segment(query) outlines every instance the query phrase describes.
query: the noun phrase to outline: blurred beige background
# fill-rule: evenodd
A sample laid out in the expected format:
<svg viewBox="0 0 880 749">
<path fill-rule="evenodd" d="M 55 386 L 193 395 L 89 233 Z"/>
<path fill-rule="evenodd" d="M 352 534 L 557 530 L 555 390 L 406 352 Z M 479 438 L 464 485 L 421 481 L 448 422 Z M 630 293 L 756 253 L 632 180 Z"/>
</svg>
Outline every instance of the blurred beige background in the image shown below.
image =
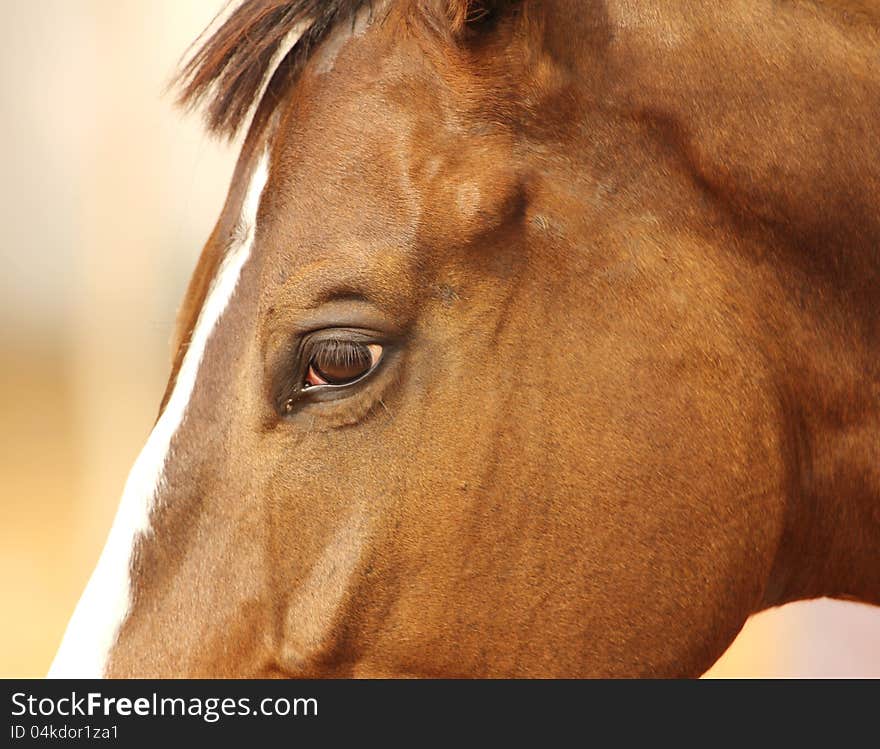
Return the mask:
<svg viewBox="0 0 880 749">
<path fill-rule="evenodd" d="M 0 51 L 0 127 L 3 287 L 0 303 L 2 521 L 0 528 L 0 676 L 41 676 L 46 672 L 67 620 L 99 554 L 129 468 L 149 432 L 167 375 L 172 322 L 191 269 L 221 207 L 236 150 L 210 140 L 202 133 L 198 119 L 175 111 L 163 90 L 181 55 L 223 4 L 216 0 L 47 0 L 38 3 L 3 0 L 6 33 Z M 796 604 L 755 617 L 712 674 L 724 676 L 880 676 L 880 609 L 828 601 Z"/>
</svg>

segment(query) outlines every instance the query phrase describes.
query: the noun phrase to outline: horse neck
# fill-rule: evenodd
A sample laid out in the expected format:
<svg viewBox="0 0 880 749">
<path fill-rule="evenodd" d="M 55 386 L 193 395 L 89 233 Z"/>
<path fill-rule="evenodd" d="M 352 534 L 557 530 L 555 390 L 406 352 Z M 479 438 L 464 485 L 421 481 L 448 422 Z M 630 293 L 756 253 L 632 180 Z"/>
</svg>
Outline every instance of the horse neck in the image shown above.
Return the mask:
<svg viewBox="0 0 880 749">
<path fill-rule="evenodd" d="M 778 390 L 781 440 L 787 474 L 785 488 L 786 518 L 764 602 L 768 606 L 802 598 L 822 596 L 846 597 L 880 604 L 880 255 L 880 216 L 880 161 L 869 156 L 880 152 L 880 78 L 855 74 L 875 55 L 871 35 L 855 31 L 823 8 L 788 8 L 789 18 L 774 26 L 761 16 L 762 10 L 714 4 L 712 13 L 691 14 L 670 3 L 647 3 L 635 12 L 629 3 L 608 0 L 603 17 L 573 14 L 584 29 L 562 39 L 591 39 L 572 53 L 587 85 L 600 88 L 586 101 L 608 102 L 664 139 L 678 170 L 689 174 L 701 201 L 711 201 L 737 237 L 719 250 L 743 274 L 744 306 L 752 302 L 751 318 L 743 332 L 743 341 L 754 340 L 764 355 L 770 380 Z M 835 33 L 847 35 L 851 44 L 845 56 L 825 41 Z M 731 102 L 748 102 L 749 112 L 730 127 Z M 779 44 L 787 29 L 796 29 L 803 46 Z M 761 61 L 768 49 L 778 56 L 773 75 Z M 847 94 L 838 107 L 829 105 L 829 87 Z M 721 36 L 700 28 L 700 23 L 720 25 L 729 31 Z M 675 54 L 665 53 L 670 38 L 675 37 Z M 815 65 L 827 78 L 811 75 Z M 594 71 L 613 70 L 603 78 Z M 754 55 L 741 53 L 752 45 Z"/>
<path fill-rule="evenodd" d="M 824 596 L 853 599 L 880 605 L 880 405 L 880 384 L 868 365 L 852 353 L 842 353 L 832 362 L 830 347 L 824 346 L 807 361 L 811 366 L 792 368 L 784 386 L 787 395 L 782 397 L 786 460 L 790 480 L 786 489 L 787 517 L 764 602 L 766 607 L 794 600 Z M 880 360 L 880 347 L 874 346 L 875 361 Z"/>
</svg>

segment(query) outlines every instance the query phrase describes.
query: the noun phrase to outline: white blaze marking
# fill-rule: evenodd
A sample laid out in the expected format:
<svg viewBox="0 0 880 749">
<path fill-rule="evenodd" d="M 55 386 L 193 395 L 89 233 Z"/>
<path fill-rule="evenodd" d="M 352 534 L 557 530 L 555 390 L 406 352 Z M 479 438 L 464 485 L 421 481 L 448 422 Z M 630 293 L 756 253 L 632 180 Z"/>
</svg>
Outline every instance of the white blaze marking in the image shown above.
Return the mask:
<svg viewBox="0 0 880 749">
<path fill-rule="evenodd" d="M 172 439 L 182 422 L 193 391 L 206 346 L 211 334 L 233 295 L 244 264 L 250 255 L 254 239 L 260 197 L 268 177 L 268 154 L 264 153 L 256 165 L 242 208 L 239 229 L 218 270 L 201 310 L 169 400 L 128 476 L 118 510 L 103 551 L 70 621 L 48 675 L 52 678 L 98 678 L 103 676 L 109 654 L 130 606 L 130 568 L 132 552 L 138 539 L 150 532 L 150 515 L 161 485 Z"/>
</svg>

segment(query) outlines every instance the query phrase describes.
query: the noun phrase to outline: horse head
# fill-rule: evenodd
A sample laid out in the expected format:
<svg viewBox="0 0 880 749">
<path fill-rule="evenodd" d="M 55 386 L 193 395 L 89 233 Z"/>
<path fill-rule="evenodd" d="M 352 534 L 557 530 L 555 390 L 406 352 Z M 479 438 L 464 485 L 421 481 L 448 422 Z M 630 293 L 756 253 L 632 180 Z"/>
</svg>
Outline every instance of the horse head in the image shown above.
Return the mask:
<svg viewBox="0 0 880 749">
<path fill-rule="evenodd" d="M 247 0 L 234 11 L 183 70 L 184 102 L 205 104 L 211 130 L 229 136 L 250 122 L 226 204 L 198 264 L 179 314 L 172 372 L 154 429 L 130 475 L 105 549 L 69 626 L 51 673 L 57 675 L 164 676 L 372 676 L 697 675 L 711 666 L 753 612 L 797 598 L 831 594 L 877 601 L 880 591 L 879 357 L 880 74 L 873 17 L 843 25 L 837 6 L 591 2 L 559 0 Z"/>
</svg>

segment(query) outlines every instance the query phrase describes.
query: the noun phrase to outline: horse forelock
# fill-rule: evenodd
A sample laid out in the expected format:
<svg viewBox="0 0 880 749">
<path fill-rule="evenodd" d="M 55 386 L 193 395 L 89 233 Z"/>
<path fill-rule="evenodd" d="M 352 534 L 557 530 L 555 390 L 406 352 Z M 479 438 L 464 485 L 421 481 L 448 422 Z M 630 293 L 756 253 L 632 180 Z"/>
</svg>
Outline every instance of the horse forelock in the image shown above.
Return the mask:
<svg viewBox="0 0 880 749">
<path fill-rule="evenodd" d="M 271 103 L 270 110 L 281 101 L 289 86 L 317 46 L 336 28 L 347 21 L 353 25 L 359 12 L 366 9 L 371 17 L 380 5 L 370 0 L 243 0 L 212 34 L 208 32 L 219 22 L 217 18 L 200 38 L 204 40 L 183 66 L 175 82 L 180 88 L 178 104 L 188 109 L 203 107 L 208 131 L 230 139 L 241 130 L 252 110 L 264 102 Z M 437 0 L 437 2 L 415 3 L 414 8 L 425 13 L 431 27 L 455 36 L 486 20 L 504 0 Z"/>
<path fill-rule="evenodd" d="M 295 74 L 328 31 L 342 20 L 351 18 L 368 0 L 244 0 L 192 55 L 180 71 L 176 82 L 182 90 L 177 102 L 187 108 L 204 106 L 207 128 L 213 133 L 231 138 L 240 130 L 253 107 L 263 100 L 278 101 Z M 292 44 L 284 44 L 292 35 L 294 39 Z"/>
</svg>

